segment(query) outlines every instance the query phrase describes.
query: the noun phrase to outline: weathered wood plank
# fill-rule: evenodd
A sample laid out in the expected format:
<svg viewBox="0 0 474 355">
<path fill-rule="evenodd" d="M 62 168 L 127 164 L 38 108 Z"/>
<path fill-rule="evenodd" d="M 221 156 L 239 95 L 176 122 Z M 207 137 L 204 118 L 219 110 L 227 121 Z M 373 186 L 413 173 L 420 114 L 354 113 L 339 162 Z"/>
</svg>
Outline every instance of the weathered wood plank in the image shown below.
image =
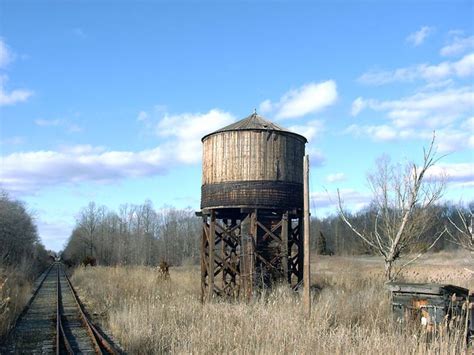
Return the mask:
<svg viewBox="0 0 474 355">
<path fill-rule="evenodd" d="M 424 294 L 443 295 L 449 293 L 456 293 L 458 296 L 463 295 L 467 297 L 469 291 L 464 288 L 451 285 L 435 284 L 426 284 L 404 283 L 390 283 L 385 287 L 392 292 L 401 293 L 413 293 Z"/>
<path fill-rule="evenodd" d="M 275 180 L 302 183 L 302 159 L 304 155 L 305 143 L 291 135 L 287 135 L 276 132 L 271 133 L 271 138 L 267 139 L 268 131 L 231 131 L 212 135 L 206 138 L 203 143 L 203 185 L 222 182 L 231 181 Z"/>
</svg>

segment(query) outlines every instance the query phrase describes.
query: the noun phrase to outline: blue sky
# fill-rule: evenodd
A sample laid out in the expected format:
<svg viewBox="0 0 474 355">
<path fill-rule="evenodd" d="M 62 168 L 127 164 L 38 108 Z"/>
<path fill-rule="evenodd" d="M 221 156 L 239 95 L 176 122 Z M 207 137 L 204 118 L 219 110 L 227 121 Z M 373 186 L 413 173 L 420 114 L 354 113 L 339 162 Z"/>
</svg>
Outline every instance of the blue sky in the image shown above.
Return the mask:
<svg viewBox="0 0 474 355">
<path fill-rule="evenodd" d="M 376 158 L 385 153 L 397 161 L 419 160 L 435 129 L 439 153 L 448 153 L 433 175 L 448 174 L 447 200 L 472 200 L 474 180 L 473 156 L 474 138 L 474 26 L 472 1 L 418 2 L 362 1 L 274 2 L 96 1 L 4 1 L 0 2 L 0 185 L 14 197 L 25 201 L 35 214 L 43 241 L 48 248 L 59 250 L 69 236 L 78 211 L 91 200 L 114 209 L 123 203 L 140 203 L 149 198 L 156 208 L 168 205 L 198 209 L 200 196 L 200 138 L 207 133 L 249 115 L 255 107 L 261 115 L 308 137 L 307 149 L 311 157 L 311 181 L 313 214 L 324 215 L 335 211 L 335 190 L 340 188 L 346 204 L 358 209 L 371 199 L 365 179 Z"/>
</svg>

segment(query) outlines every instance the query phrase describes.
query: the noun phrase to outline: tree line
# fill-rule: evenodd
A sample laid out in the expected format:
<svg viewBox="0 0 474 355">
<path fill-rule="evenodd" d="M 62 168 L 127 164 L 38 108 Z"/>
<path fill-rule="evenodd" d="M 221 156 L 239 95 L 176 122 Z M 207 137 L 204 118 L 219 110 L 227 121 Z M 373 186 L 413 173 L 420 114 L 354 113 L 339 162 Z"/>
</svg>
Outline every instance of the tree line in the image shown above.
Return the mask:
<svg viewBox="0 0 474 355">
<path fill-rule="evenodd" d="M 424 249 L 435 241 L 437 234 L 446 228 L 448 232 L 433 246 L 432 251 L 453 250 L 463 247 L 458 240 L 463 240 L 460 231 L 454 226 L 459 226 L 463 225 L 463 221 L 469 223 L 471 214 L 474 209 L 474 200 L 467 204 L 455 204 L 447 202 L 430 207 L 430 226 L 419 235 L 417 243 L 413 244 L 408 251 L 410 253 L 415 253 Z M 311 248 L 321 254 L 350 255 L 359 255 L 363 254 L 376 255 L 377 251 L 359 238 L 355 233 L 343 220 L 340 215 L 335 213 L 335 214 L 322 218 L 312 218 L 311 231 Z M 374 231 L 379 210 L 376 205 L 372 203 L 360 210 L 355 212 L 346 212 L 347 217 L 356 230 Z"/>
<path fill-rule="evenodd" d="M 81 210 L 76 219 L 76 224 L 62 254 L 64 259 L 73 264 L 79 264 L 88 256 L 96 259 L 100 265 L 157 265 L 164 260 L 173 265 L 178 265 L 184 262 L 193 263 L 199 261 L 199 237 L 201 229 L 201 220 L 195 216 L 194 211 L 190 209 L 178 209 L 168 206 L 158 210 L 154 209 L 151 201 L 147 200 L 142 205 L 128 204 L 121 205 L 117 211 L 113 211 L 104 206 L 98 206 L 95 202 L 91 202 Z"/>
<path fill-rule="evenodd" d="M 184 263 L 198 263 L 200 256 L 199 248 L 202 228 L 202 221 L 191 208 L 177 209 L 169 206 L 158 209 L 153 208 L 152 202 L 148 200 L 141 204 L 123 204 L 115 211 L 91 202 L 79 212 L 76 218 L 76 224 L 62 254 L 64 259 L 73 264 L 78 265 L 87 257 L 93 256 L 100 265 L 148 265 L 157 266 L 162 260 L 174 265 L 180 265 Z M 348 227 L 338 213 L 323 218 L 311 217 L 311 249 L 320 254 L 349 255 L 377 255 L 376 251 L 358 238 L 352 229 Z M 410 252 L 417 252 L 433 242 L 437 232 L 448 226 L 455 235 L 456 229 L 450 225 L 449 220 L 460 222 L 460 214 L 467 217 L 474 208 L 474 201 L 467 206 L 455 205 L 447 203 L 431 207 L 432 220 L 429 228 L 420 235 L 418 244 L 412 246 Z M 362 230 L 373 230 L 376 222 L 377 210 L 376 205 L 372 204 L 359 211 L 347 214 L 354 226 Z M 439 239 L 433 251 L 457 249 L 458 245 L 449 237 Z"/>
<path fill-rule="evenodd" d="M 34 280 L 44 271 L 51 262 L 50 254 L 41 243 L 35 222 L 34 215 L 23 202 L 13 199 L 5 191 L 0 191 L 0 344 L 3 339 L 28 301 Z"/>
<path fill-rule="evenodd" d="M 20 201 L 12 199 L 5 191 L 0 191 L 0 270 L 13 269 L 30 278 L 34 278 L 37 274 L 45 269 L 49 261 L 49 254 L 40 240 L 34 218 L 32 213 L 28 211 L 24 203 Z"/>
<path fill-rule="evenodd" d="M 313 218 L 311 232 L 311 248 L 322 254 L 377 254 L 384 259 L 386 279 L 391 280 L 407 265 L 417 260 L 422 254 L 432 250 L 448 249 L 459 246 L 474 252 L 474 241 L 472 225 L 474 202 L 470 203 L 468 208 L 440 203 L 446 187 L 446 176 L 429 176 L 435 166 L 444 156 L 437 153 L 435 131 L 428 148 L 424 148 L 421 162 L 392 163 L 389 156 L 384 155 L 377 159 L 375 167 L 367 176 L 367 181 L 372 193 L 372 200 L 369 206 L 353 214 L 345 210 L 338 192 L 338 214 L 323 219 Z M 160 259 L 177 265 L 186 260 L 197 261 L 201 228 L 199 219 L 195 218 L 192 210 L 179 210 L 168 207 L 155 212 L 150 200 L 141 205 L 121 205 L 119 212 L 109 211 L 105 206 L 97 207 L 93 201 L 79 213 L 76 225 L 64 252 L 64 257 L 77 264 L 81 259 L 95 257 L 102 263 L 107 265 L 120 263 L 127 264 L 157 265 Z M 394 266 L 402 257 L 413 253 L 418 255 L 394 271 Z M 441 237 L 449 236 L 449 242 Z"/>
</svg>

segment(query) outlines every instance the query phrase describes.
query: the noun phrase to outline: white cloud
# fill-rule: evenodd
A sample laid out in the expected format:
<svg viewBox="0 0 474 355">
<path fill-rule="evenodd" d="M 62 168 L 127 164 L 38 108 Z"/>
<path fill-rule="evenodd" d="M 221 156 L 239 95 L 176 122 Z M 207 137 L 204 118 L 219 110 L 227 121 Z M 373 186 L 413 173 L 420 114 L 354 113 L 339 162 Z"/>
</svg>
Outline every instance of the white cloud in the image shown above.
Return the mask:
<svg viewBox="0 0 474 355">
<path fill-rule="evenodd" d="M 436 131 L 438 146 L 438 151 L 448 153 L 457 151 L 468 148 L 473 149 L 474 147 L 474 130 L 465 130 L 461 127 L 454 127 L 456 128 L 447 127 Z M 424 133 L 427 135 L 428 131 Z"/>
<path fill-rule="evenodd" d="M 461 128 L 469 131 L 474 132 L 474 116 L 467 119 L 461 124 Z"/>
<path fill-rule="evenodd" d="M 467 163 L 440 163 L 434 166 L 429 170 L 427 174 L 427 178 L 438 180 L 441 179 L 446 179 L 448 183 L 452 183 L 457 184 L 461 183 L 466 184 L 466 183 L 470 184 L 474 183 L 474 162 Z"/>
<path fill-rule="evenodd" d="M 18 89 L 8 92 L 5 89 L 5 84 L 8 79 L 7 75 L 0 75 L 0 106 L 13 105 L 17 103 L 26 101 L 30 97 L 33 95 L 33 91 L 22 89 Z"/>
<path fill-rule="evenodd" d="M 342 202 L 344 207 L 353 210 L 358 210 L 368 205 L 371 200 L 371 196 L 367 193 L 362 193 L 359 191 L 352 189 L 340 189 L 340 194 Z M 314 205 L 315 209 L 322 209 L 326 208 L 333 209 L 335 212 L 338 207 L 338 196 L 336 191 L 332 192 L 327 191 L 323 192 L 315 192 L 310 194 L 311 200 Z"/>
<path fill-rule="evenodd" d="M 428 143 L 433 134 L 433 130 L 427 129 L 401 129 L 388 125 L 359 125 L 353 124 L 346 128 L 344 134 L 351 134 L 357 137 L 368 137 L 375 141 L 380 142 L 411 139 L 422 140 Z M 437 148 L 440 153 L 449 153 L 462 150 L 468 148 L 474 148 L 474 135 L 473 131 L 464 130 L 461 128 L 442 128 L 435 131 L 436 135 L 436 142 Z"/>
<path fill-rule="evenodd" d="M 69 122 L 68 120 L 56 119 L 47 120 L 43 119 L 37 119 L 33 122 L 38 126 L 43 127 L 65 127 L 68 133 L 75 133 L 82 132 L 83 128 L 78 125 L 74 123 Z"/>
<path fill-rule="evenodd" d="M 144 111 L 140 111 L 137 117 L 137 121 L 145 121 L 149 119 L 149 115 L 148 113 Z"/>
<path fill-rule="evenodd" d="M 353 102 L 351 108 L 351 115 L 353 116 L 357 116 L 367 105 L 366 101 L 361 97 L 357 97 Z"/>
<path fill-rule="evenodd" d="M 314 120 L 302 125 L 296 125 L 288 127 L 289 130 L 302 135 L 307 138 L 309 142 L 313 139 L 319 136 L 323 133 L 325 129 L 324 126 L 324 122 L 320 120 Z"/>
<path fill-rule="evenodd" d="M 59 150 L 62 154 L 63 153 L 74 155 L 79 155 L 98 154 L 102 153 L 106 151 L 106 148 L 103 146 L 93 146 L 89 144 L 81 144 L 83 145 L 65 146 L 61 146 Z"/>
<path fill-rule="evenodd" d="M 379 124 L 351 124 L 343 133 L 359 136 L 368 136 L 377 141 L 389 141 L 397 139 L 416 139 L 429 140 L 434 130 L 436 132 L 438 147 L 441 152 L 451 152 L 473 147 L 474 133 L 472 126 L 472 118 L 468 118 L 472 113 L 474 105 L 474 94 L 471 87 L 451 88 L 430 92 L 420 92 L 413 95 L 396 100 L 381 100 L 357 98 L 352 105 L 358 108 L 351 111 L 360 115 L 362 111 L 368 109 L 383 113 L 386 122 Z"/>
<path fill-rule="evenodd" d="M 445 61 L 438 64 L 432 65 L 426 63 L 408 67 L 400 68 L 393 70 L 375 70 L 369 71 L 361 75 L 357 80 L 362 84 L 379 86 L 382 85 L 397 82 L 413 82 L 417 80 L 424 80 L 430 82 L 438 82 L 452 77 L 465 78 L 472 76 L 474 73 L 474 53 L 469 53 L 459 60 L 454 62 Z"/>
<path fill-rule="evenodd" d="M 463 77 L 472 76 L 474 73 L 474 53 L 472 53 L 467 55 L 457 62 L 453 63 L 453 69 L 457 76 L 459 77 Z"/>
<path fill-rule="evenodd" d="M 368 108 L 377 111 L 387 112 L 389 117 L 397 127 L 413 127 L 421 125 L 426 127 L 435 128 L 442 123 L 449 123 L 467 113 L 472 112 L 472 108 L 474 104 L 474 95 L 472 91 L 472 87 L 463 87 L 454 89 L 449 88 L 444 90 L 431 92 L 422 92 L 396 100 L 389 100 L 381 101 L 373 99 L 364 99 L 360 97 L 355 100 L 353 104 L 360 108 L 354 112 L 359 113 Z"/>
<path fill-rule="evenodd" d="M 72 184 L 86 182 L 108 183 L 127 178 L 150 176 L 165 173 L 170 167 L 180 164 L 191 164 L 199 161 L 201 157 L 201 138 L 206 134 L 233 122 L 235 118 L 230 114 L 216 109 L 203 114 L 186 113 L 177 115 L 165 115 L 156 126 L 156 134 L 165 139 L 160 145 L 154 148 L 135 152 L 131 151 L 116 151 L 89 145 L 66 146 L 56 150 L 48 150 L 12 153 L 1 157 L 0 185 L 8 191 L 23 193 L 30 193 L 47 186 L 55 186 L 59 184 Z M 53 121 L 44 121 L 40 124 L 62 124 L 62 120 L 57 123 Z"/>
<path fill-rule="evenodd" d="M 67 128 L 67 131 L 70 133 L 78 133 L 83 131 L 83 128 L 80 126 L 76 124 L 69 124 Z"/>
<path fill-rule="evenodd" d="M 0 40 L 0 69 L 1 69 L 5 68 L 8 64 L 12 62 L 14 58 L 14 55 L 8 47 L 5 42 L 1 37 Z"/>
<path fill-rule="evenodd" d="M 264 113 L 268 113 L 272 111 L 273 107 L 272 102 L 268 99 L 260 103 L 259 108 L 259 112 Z"/>
<path fill-rule="evenodd" d="M 424 26 L 419 30 L 415 32 L 410 34 L 405 40 L 414 46 L 418 46 L 422 44 L 428 36 L 434 32 L 434 27 Z"/>
<path fill-rule="evenodd" d="M 65 244 L 73 229 L 74 225 L 65 221 L 61 220 L 56 220 L 46 221 L 41 218 L 36 220 L 36 224 L 38 229 L 38 233 L 43 243 L 47 249 L 58 251 L 62 250 Z"/>
<path fill-rule="evenodd" d="M 465 52 L 474 48 L 474 36 L 465 37 L 461 37 L 456 35 L 448 44 L 441 48 L 440 53 L 443 56 L 453 56 L 461 54 Z"/>
<path fill-rule="evenodd" d="M 274 103 L 267 99 L 260 104 L 260 111 L 264 113 L 275 112 L 275 117 L 278 119 L 284 119 L 301 117 L 311 113 L 318 112 L 331 105 L 334 104 L 338 97 L 336 84 L 334 80 L 330 80 L 318 83 L 309 83 L 297 89 L 291 90 L 287 92 L 281 97 L 279 101 Z"/>
<path fill-rule="evenodd" d="M 336 173 L 335 173 L 327 175 L 325 180 L 329 183 L 339 182 L 344 181 L 346 180 L 346 176 L 344 173 L 340 172 Z"/>
<path fill-rule="evenodd" d="M 309 155 L 309 160 L 311 168 L 312 167 L 317 167 L 322 166 L 325 164 L 326 158 L 322 151 L 318 149 L 311 145 L 310 145 L 306 147 L 306 154 Z"/>
<path fill-rule="evenodd" d="M 20 152 L 10 154 L 2 157 L 2 168 L 0 172 L 0 185 L 8 191 L 24 193 L 30 193 L 44 187 L 67 183 L 79 183 L 88 181 L 103 182 L 112 182 L 122 178 L 146 176 L 163 173 L 166 168 L 166 158 L 160 147 L 139 152 L 117 151 L 104 151 L 88 146 L 77 146 L 69 149 L 59 150 Z"/>
<path fill-rule="evenodd" d="M 156 126 L 156 132 L 158 136 L 169 138 L 173 141 L 168 143 L 169 148 L 180 161 L 187 163 L 191 163 L 198 162 L 201 158 L 201 138 L 208 133 L 223 127 L 235 121 L 235 117 L 231 114 L 217 109 L 213 109 L 208 112 L 203 114 L 199 113 L 186 113 L 174 115 L 166 114 Z"/>
<path fill-rule="evenodd" d="M 41 126 L 58 126 L 62 124 L 62 121 L 58 119 L 52 120 L 37 119 L 34 121 L 36 125 Z"/>
<path fill-rule="evenodd" d="M 7 91 L 5 87 L 8 80 L 8 75 L 0 75 L 0 107 L 2 106 L 13 105 L 17 103 L 24 102 L 33 95 L 32 91 L 24 89 L 15 89 L 9 92 Z M 15 55 L 13 53 L 6 44 L 4 40 L 0 36 L 0 69 L 5 69 L 9 63 L 11 63 L 15 59 Z"/>
<path fill-rule="evenodd" d="M 14 137 L 7 138 L 0 140 L 0 144 L 3 145 L 20 145 L 24 143 L 25 143 L 25 138 L 20 136 L 12 136 Z"/>
<path fill-rule="evenodd" d="M 360 137 L 361 136 L 368 136 L 376 141 L 390 141 L 395 139 L 398 137 L 398 133 L 396 129 L 388 125 L 361 125 L 353 124 L 345 129 L 344 133 L 349 134 Z"/>
</svg>

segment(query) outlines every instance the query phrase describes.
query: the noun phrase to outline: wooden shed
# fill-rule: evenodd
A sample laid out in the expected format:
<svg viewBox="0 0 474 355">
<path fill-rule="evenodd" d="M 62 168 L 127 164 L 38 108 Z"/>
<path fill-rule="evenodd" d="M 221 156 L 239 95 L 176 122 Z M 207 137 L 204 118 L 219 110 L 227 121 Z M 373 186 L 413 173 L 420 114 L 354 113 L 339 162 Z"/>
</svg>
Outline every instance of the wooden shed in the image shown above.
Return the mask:
<svg viewBox="0 0 474 355">
<path fill-rule="evenodd" d="M 387 284 L 387 288 L 392 292 L 392 300 L 391 304 L 394 318 L 398 323 L 414 322 L 426 327 L 429 330 L 446 326 L 451 322 L 458 322 L 463 325 L 467 325 L 468 335 L 474 335 L 474 311 L 473 307 L 474 295 L 469 295 L 469 290 L 461 287 L 445 284 L 421 283 L 403 283 L 398 282 Z"/>
</svg>

